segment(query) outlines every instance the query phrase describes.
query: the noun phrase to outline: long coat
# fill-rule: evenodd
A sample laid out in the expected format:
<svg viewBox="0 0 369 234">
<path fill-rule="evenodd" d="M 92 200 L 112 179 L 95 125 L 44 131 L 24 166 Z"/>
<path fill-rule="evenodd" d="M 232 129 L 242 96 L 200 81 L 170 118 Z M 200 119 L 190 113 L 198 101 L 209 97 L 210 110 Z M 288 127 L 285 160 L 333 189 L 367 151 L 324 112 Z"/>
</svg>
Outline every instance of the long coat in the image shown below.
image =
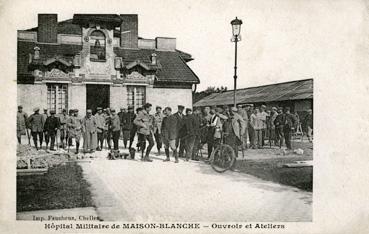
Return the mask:
<svg viewBox="0 0 369 234">
<path fill-rule="evenodd" d="M 241 138 L 245 133 L 246 127 L 245 127 L 247 123 L 239 114 L 235 113 L 232 119 L 231 120 L 232 126 L 234 133 L 237 137 L 237 138 L 241 140 Z"/>
<path fill-rule="evenodd" d="M 44 119 L 42 115 L 38 113 L 34 113 L 29 117 L 28 122 L 32 133 L 33 132 L 43 132 L 44 122 L 45 124 Z"/>
<path fill-rule="evenodd" d="M 184 120 L 184 116 L 183 114 L 179 114 L 179 112 L 176 112 L 176 113 L 172 115 L 177 119 L 177 126 L 176 124 L 177 130 L 177 137 L 180 138 L 184 137 L 185 135 L 185 131 L 184 126 L 185 128 Z"/>
<path fill-rule="evenodd" d="M 199 136 L 200 134 L 200 128 L 201 120 L 199 117 L 192 114 L 191 115 L 187 115 L 184 119 L 185 128 L 185 137 L 188 136 Z"/>
<path fill-rule="evenodd" d="M 83 118 L 82 123 L 83 139 L 84 137 L 83 147 L 85 151 L 90 150 L 95 150 L 97 146 L 97 122 L 95 117 L 93 116 L 89 117 L 85 116 L 87 117 Z"/>
<path fill-rule="evenodd" d="M 60 122 L 58 117 L 54 116 L 48 116 L 45 122 L 44 129 L 45 133 L 47 131 L 49 135 L 56 135 L 57 129 L 60 128 Z"/>
<path fill-rule="evenodd" d="M 17 136 L 20 137 L 21 135 L 25 135 L 26 133 L 27 121 L 28 117 L 26 113 L 22 111 L 23 112 L 19 112 L 18 110 L 17 115 L 17 126 L 16 124 L 17 130 Z"/>
<path fill-rule="evenodd" d="M 163 118 L 162 124 L 161 127 L 162 137 L 167 140 L 175 140 L 177 137 L 177 119 L 174 115 L 170 115 Z"/>
</svg>

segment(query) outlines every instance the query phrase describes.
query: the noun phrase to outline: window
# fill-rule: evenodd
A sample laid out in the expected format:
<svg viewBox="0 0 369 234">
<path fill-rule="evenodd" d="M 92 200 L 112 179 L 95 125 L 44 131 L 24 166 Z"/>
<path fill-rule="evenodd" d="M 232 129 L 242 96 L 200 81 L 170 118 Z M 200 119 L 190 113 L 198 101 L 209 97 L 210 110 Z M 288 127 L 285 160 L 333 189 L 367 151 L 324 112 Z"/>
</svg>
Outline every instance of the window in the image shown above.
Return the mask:
<svg viewBox="0 0 369 234">
<path fill-rule="evenodd" d="M 90 60 L 93 61 L 105 61 L 106 57 L 106 39 L 104 33 L 98 30 L 96 30 L 92 32 L 90 36 Z"/>
<path fill-rule="evenodd" d="M 68 88 L 67 84 L 48 84 L 47 89 L 47 104 L 48 110 L 55 110 L 57 114 L 61 114 L 63 109 L 68 109 Z"/>
<path fill-rule="evenodd" d="M 133 106 L 134 108 L 135 109 L 144 105 L 146 101 L 145 98 L 145 87 L 139 86 L 127 86 L 127 102 L 129 106 Z"/>
</svg>

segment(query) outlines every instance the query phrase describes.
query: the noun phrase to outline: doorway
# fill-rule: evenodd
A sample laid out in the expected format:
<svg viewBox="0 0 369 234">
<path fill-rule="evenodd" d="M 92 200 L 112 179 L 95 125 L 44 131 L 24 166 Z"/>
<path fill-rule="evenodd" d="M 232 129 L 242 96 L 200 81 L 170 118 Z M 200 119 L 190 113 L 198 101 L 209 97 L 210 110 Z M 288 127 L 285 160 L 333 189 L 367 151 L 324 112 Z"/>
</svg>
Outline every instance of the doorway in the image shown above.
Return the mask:
<svg viewBox="0 0 369 234">
<path fill-rule="evenodd" d="M 86 87 L 86 105 L 87 109 L 91 109 L 93 113 L 94 115 L 97 107 L 105 108 L 109 107 L 110 101 L 110 87 L 111 86 L 107 85 L 87 84 Z"/>
</svg>

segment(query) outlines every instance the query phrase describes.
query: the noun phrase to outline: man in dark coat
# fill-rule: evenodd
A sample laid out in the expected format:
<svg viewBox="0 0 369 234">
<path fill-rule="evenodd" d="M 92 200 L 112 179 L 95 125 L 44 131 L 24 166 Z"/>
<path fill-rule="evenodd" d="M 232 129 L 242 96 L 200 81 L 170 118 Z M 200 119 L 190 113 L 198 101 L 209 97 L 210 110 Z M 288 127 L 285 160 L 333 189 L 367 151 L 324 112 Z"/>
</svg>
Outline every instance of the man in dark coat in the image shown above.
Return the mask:
<svg viewBox="0 0 369 234">
<path fill-rule="evenodd" d="M 28 136 L 27 123 L 28 116 L 24 111 L 23 113 L 23 108 L 22 106 L 18 106 L 17 119 L 17 126 L 16 124 L 17 130 L 17 139 L 19 144 L 21 144 L 21 136 L 26 134 L 26 130 L 27 132 L 27 136 L 30 137 Z"/>
<path fill-rule="evenodd" d="M 136 133 L 136 127 L 133 123 L 134 119 L 135 119 L 136 115 L 134 112 L 134 108 L 131 106 L 128 107 L 128 112 L 124 115 L 122 121 L 124 122 L 122 123 L 123 129 L 123 141 L 125 149 L 128 141 L 129 139 L 129 150 L 132 146 L 133 141 Z"/>
<path fill-rule="evenodd" d="M 313 123 L 313 119 L 312 110 L 310 109 L 309 108 L 308 112 L 303 121 L 303 124 L 304 132 L 306 132 L 309 142 L 312 142 Z"/>
<path fill-rule="evenodd" d="M 296 122 L 296 117 L 292 114 L 290 112 L 290 108 L 288 107 L 285 108 L 284 120 L 284 124 L 283 131 L 286 145 L 287 149 L 291 150 L 292 149 L 291 140 L 291 134 L 297 121 Z"/>
<path fill-rule="evenodd" d="M 39 108 L 34 108 L 34 114 L 31 115 L 28 119 L 28 123 L 30 127 L 31 131 L 32 139 L 33 137 L 34 144 L 37 150 L 39 149 L 37 143 L 37 138 L 39 138 L 40 145 L 40 149 L 42 146 L 43 130 L 44 124 L 44 120 L 41 114 L 39 114 Z"/>
<path fill-rule="evenodd" d="M 194 110 L 193 116 L 194 118 L 194 125 L 196 128 L 195 135 L 194 148 L 193 146 L 192 158 L 193 160 L 198 161 L 198 152 L 200 147 L 202 147 L 201 142 L 202 134 L 202 130 L 205 129 L 206 125 L 206 122 L 204 122 L 202 117 L 201 114 L 201 110 L 199 107 L 195 107 Z"/>
<path fill-rule="evenodd" d="M 175 163 L 178 163 L 178 159 L 176 142 L 177 136 L 177 118 L 173 115 L 172 114 L 172 109 L 169 107 L 164 108 L 165 116 L 162 121 L 161 130 L 162 134 L 162 138 L 164 145 L 166 157 L 167 158 L 163 161 L 170 161 L 169 152 L 169 148 L 171 148 L 173 153 L 173 157 L 175 158 Z"/>
<path fill-rule="evenodd" d="M 114 149 L 114 150 L 118 150 L 119 148 L 119 140 L 121 127 L 120 120 L 119 116 L 116 113 L 114 109 L 111 110 L 111 115 L 109 125 L 109 129 L 111 130 L 112 134 Z"/>
<path fill-rule="evenodd" d="M 278 109 L 278 114 L 275 119 L 274 121 L 275 129 L 275 139 L 276 143 L 279 145 L 280 149 L 283 144 L 283 137 L 284 139 L 283 133 L 284 119 L 284 115 L 281 108 Z"/>
<path fill-rule="evenodd" d="M 184 106 L 180 105 L 178 105 L 178 110 L 174 115 L 174 116 L 177 120 L 177 134 L 176 145 L 177 149 L 179 146 L 179 157 L 183 157 L 185 147 L 185 143 L 183 138 L 185 134 L 184 131 L 184 116 L 183 112 L 184 110 Z"/>
<path fill-rule="evenodd" d="M 55 110 L 51 110 L 50 112 L 50 116 L 47 117 L 45 123 L 44 128 L 44 132 L 49 136 L 50 140 L 50 149 L 51 151 L 55 151 L 54 144 L 55 146 L 55 139 L 57 134 L 57 130 L 60 128 L 60 124 L 59 117 L 58 119 L 55 115 Z M 46 150 L 48 146 L 49 145 L 46 145 Z"/>
<path fill-rule="evenodd" d="M 186 111 L 186 115 L 184 118 L 184 128 L 185 136 L 181 139 L 184 139 L 185 145 L 186 157 L 186 161 L 187 161 L 191 158 L 192 158 L 194 145 L 196 137 L 196 136 L 200 135 L 199 134 L 200 123 L 196 121 L 191 109 L 187 108 Z"/>
</svg>

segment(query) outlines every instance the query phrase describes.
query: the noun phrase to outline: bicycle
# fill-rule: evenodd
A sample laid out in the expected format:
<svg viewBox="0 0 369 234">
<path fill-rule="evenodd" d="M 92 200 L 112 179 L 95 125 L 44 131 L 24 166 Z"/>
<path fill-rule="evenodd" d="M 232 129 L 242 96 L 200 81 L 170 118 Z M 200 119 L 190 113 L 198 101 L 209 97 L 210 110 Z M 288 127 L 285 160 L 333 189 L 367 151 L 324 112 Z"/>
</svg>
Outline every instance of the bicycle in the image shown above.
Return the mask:
<svg viewBox="0 0 369 234">
<path fill-rule="evenodd" d="M 210 162 L 211 166 L 216 172 L 221 173 L 222 173 L 230 169 L 234 164 L 236 159 L 234 150 L 230 145 L 223 143 L 223 138 L 225 134 L 223 133 L 222 132 L 220 142 L 212 152 L 210 158 Z"/>
</svg>

